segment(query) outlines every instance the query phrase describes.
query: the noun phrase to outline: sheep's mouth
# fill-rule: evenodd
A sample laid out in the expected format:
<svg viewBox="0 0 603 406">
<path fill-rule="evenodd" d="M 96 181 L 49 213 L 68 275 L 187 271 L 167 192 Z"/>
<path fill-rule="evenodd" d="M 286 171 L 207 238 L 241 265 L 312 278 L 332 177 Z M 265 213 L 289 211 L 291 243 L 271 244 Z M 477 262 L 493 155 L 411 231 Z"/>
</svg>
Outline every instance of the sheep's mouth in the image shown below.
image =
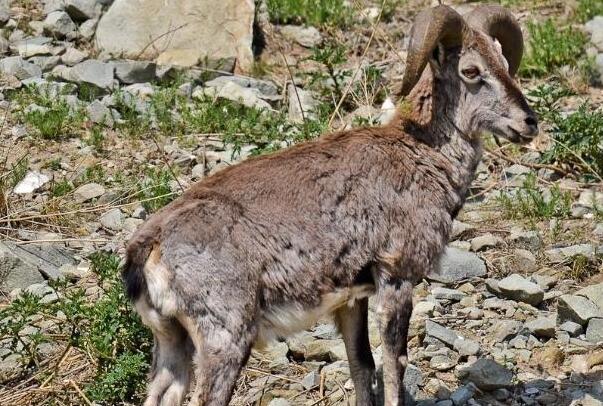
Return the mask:
<svg viewBox="0 0 603 406">
<path fill-rule="evenodd" d="M 514 143 L 521 144 L 526 144 L 532 141 L 534 137 L 525 136 L 519 131 L 514 128 L 508 125 L 505 130 L 505 131 L 498 129 L 498 131 L 495 131 L 495 135 L 499 135 Z"/>
</svg>

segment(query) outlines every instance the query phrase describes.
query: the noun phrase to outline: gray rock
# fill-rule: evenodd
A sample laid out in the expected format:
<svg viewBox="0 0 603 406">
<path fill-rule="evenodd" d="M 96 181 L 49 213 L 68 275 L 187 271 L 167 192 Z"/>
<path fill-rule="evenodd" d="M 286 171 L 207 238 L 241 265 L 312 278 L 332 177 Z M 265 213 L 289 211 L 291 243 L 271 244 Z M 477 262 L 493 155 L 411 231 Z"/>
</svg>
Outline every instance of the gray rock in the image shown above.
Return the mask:
<svg viewBox="0 0 603 406">
<path fill-rule="evenodd" d="M 450 236 L 451 240 L 454 240 L 458 238 L 463 234 L 468 231 L 472 230 L 476 228 L 471 225 L 457 220 L 453 220 L 452 231 Z"/>
<path fill-rule="evenodd" d="M 540 317 L 534 320 L 526 322 L 524 326 L 533 334 L 537 337 L 546 338 L 551 338 L 555 337 L 555 332 L 556 322 L 553 318 L 547 317 Z"/>
<path fill-rule="evenodd" d="M 562 262 L 567 259 L 571 258 L 577 255 L 582 255 L 590 259 L 594 258 L 596 250 L 594 245 L 588 244 L 580 244 L 561 248 L 556 248 L 545 251 L 545 255 L 550 262 L 557 263 Z"/>
<path fill-rule="evenodd" d="M 49 13 L 43 23 L 44 33 L 50 36 L 62 39 L 63 38 L 69 39 L 74 38 L 77 28 L 75 24 L 72 20 L 68 14 L 62 11 L 56 11 Z"/>
<path fill-rule="evenodd" d="M 454 350 L 455 350 L 462 356 L 470 356 L 477 355 L 480 351 L 480 344 L 477 342 L 469 339 L 459 338 L 453 342 L 453 346 Z"/>
<path fill-rule="evenodd" d="M 315 97 L 310 91 L 302 89 L 291 84 L 289 84 L 287 88 L 288 100 L 288 118 L 293 122 L 302 122 L 306 119 L 312 119 L 316 118 L 315 111 L 319 104 L 318 100 Z"/>
<path fill-rule="evenodd" d="M 283 398 L 273 398 L 268 404 L 268 406 L 291 406 L 291 404 L 287 399 Z"/>
<path fill-rule="evenodd" d="M 99 100 L 95 100 L 87 106 L 86 109 L 89 119 L 94 123 L 100 124 L 104 125 L 108 127 L 113 127 L 114 124 L 114 120 L 110 109 L 103 104 Z"/>
<path fill-rule="evenodd" d="M 566 321 L 560 325 L 559 328 L 562 332 L 563 331 L 567 332 L 570 336 L 575 337 L 579 336 L 583 331 L 582 327 L 580 324 L 570 321 Z"/>
<path fill-rule="evenodd" d="M 44 278 L 35 265 L 25 261 L 17 255 L 16 255 L 7 247 L 2 243 L 0 243 L 0 291 L 8 293 L 16 289 L 24 289 L 33 284 L 43 282 Z"/>
<path fill-rule="evenodd" d="M 60 298 L 54 289 L 50 287 L 46 281 L 34 284 L 27 287 L 24 291 L 29 293 L 40 298 L 40 303 L 47 304 L 55 302 Z"/>
<path fill-rule="evenodd" d="M 445 251 L 440 260 L 439 272 L 429 274 L 430 279 L 443 283 L 455 283 L 475 277 L 483 277 L 486 273 L 486 267 L 484 263 L 478 256 L 473 253 L 461 250 L 451 247 L 446 247 Z"/>
<path fill-rule="evenodd" d="M 405 388 L 405 405 L 407 404 L 412 405 L 417 395 L 419 391 L 419 387 L 423 385 L 423 375 L 419 368 L 409 363 L 406 368 L 403 380 L 404 390 Z"/>
<path fill-rule="evenodd" d="M 425 329 L 426 335 L 436 338 L 441 341 L 450 347 L 453 347 L 456 340 L 460 338 L 458 334 L 452 330 L 438 324 L 430 320 L 426 320 Z"/>
<path fill-rule="evenodd" d="M 143 206 L 139 206 L 135 208 L 132 213 L 132 217 L 135 218 L 145 220 L 148 214 L 146 210 Z"/>
<path fill-rule="evenodd" d="M 477 389 L 475 385 L 471 382 L 466 385 L 460 387 L 455 391 L 451 395 L 450 399 L 455 406 L 463 406 L 474 396 Z"/>
<path fill-rule="evenodd" d="M 450 289 L 441 287 L 437 287 L 432 290 L 433 297 L 439 300 L 446 300 L 459 301 L 467 296 L 466 294 L 460 291 L 455 289 Z"/>
<path fill-rule="evenodd" d="M 471 240 L 471 251 L 480 251 L 486 249 L 495 247 L 503 241 L 499 238 L 490 233 L 488 233 L 483 235 L 476 237 Z"/>
<path fill-rule="evenodd" d="M 61 57 L 61 61 L 68 66 L 73 66 L 85 60 L 88 56 L 88 52 L 81 51 L 73 47 L 69 47 Z"/>
<path fill-rule="evenodd" d="M 40 67 L 26 61 L 20 56 L 15 56 L 11 57 L 3 58 L 0 62 L 0 72 L 7 75 L 11 75 L 16 77 L 17 79 L 22 80 L 29 78 L 36 77 L 40 77 L 42 73 Z"/>
<path fill-rule="evenodd" d="M 588 326 L 586 330 L 586 339 L 591 342 L 596 343 L 603 342 L 603 318 L 593 318 L 588 322 Z"/>
<path fill-rule="evenodd" d="M 542 245 L 542 239 L 538 231 L 526 231 L 519 229 L 513 229 L 508 239 L 512 243 L 527 249 L 531 251 L 536 251 L 540 249 Z"/>
<path fill-rule="evenodd" d="M 194 91 L 192 96 L 195 98 L 202 99 L 209 97 L 215 97 L 235 101 L 247 107 L 263 110 L 272 110 L 270 104 L 260 98 L 260 92 L 256 89 L 242 87 L 233 82 L 227 82 L 220 88 L 211 87 L 209 88 L 199 88 Z"/>
<path fill-rule="evenodd" d="M 94 19 L 91 19 L 86 21 L 80 25 L 79 30 L 80 35 L 82 38 L 87 40 L 92 39 L 96 31 L 97 23 L 98 25 L 98 20 Z"/>
<path fill-rule="evenodd" d="M 112 89 L 114 85 L 114 65 L 111 63 L 106 63 L 95 60 L 87 60 L 70 68 L 68 72 L 68 80 L 72 81 L 79 84 L 88 84 L 104 90 Z"/>
<path fill-rule="evenodd" d="M 230 76 L 220 76 L 205 83 L 205 87 L 213 87 L 220 88 L 229 82 L 233 82 L 240 86 L 240 87 L 247 88 L 257 89 L 263 97 L 268 96 L 279 96 L 279 90 L 275 83 L 271 81 L 236 75 Z"/>
<path fill-rule="evenodd" d="M 96 0 L 66 0 L 65 5 L 65 10 L 70 16 L 73 20 L 82 22 L 91 19 L 100 17 L 102 5 Z"/>
<path fill-rule="evenodd" d="M 460 378 L 466 381 L 474 383 L 479 389 L 489 391 L 502 388 L 510 388 L 513 384 L 513 373 L 503 366 L 491 359 L 481 358 L 468 367 L 460 370 L 459 373 Z"/>
<path fill-rule="evenodd" d="M 510 179 L 521 176 L 525 175 L 531 172 L 531 169 L 523 165 L 519 164 L 514 164 L 504 169 L 504 172 L 505 178 Z"/>
<path fill-rule="evenodd" d="M 42 72 L 46 72 L 50 71 L 60 63 L 60 56 L 39 56 L 33 57 L 28 59 L 28 62 L 32 63 L 40 68 Z"/>
<path fill-rule="evenodd" d="M 314 387 L 320 384 L 320 374 L 315 371 L 312 371 L 307 374 L 304 377 L 301 382 L 301 383 L 304 388 L 304 389 L 309 390 Z"/>
<path fill-rule="evenodd" d="M 512 274 L 498 282 L 498 288 L 500 291 L 502 296 L 506 298 L 531 304 L 531 305 L 535 306 L 541 303 L 544 296 L 544 292 L 542 288 L 536 284 L 528 280 L 517 274 Z"/>
<path fill-rule="evenodd" d="M 603 81 L 603 53 L 601 53 L 597 55 L 595 59 L 595 64 L 600 76 L 600 80 Z"/>
<path fill-rule="evenodd" d="M 583 288 L 574 293 L 576 295 L 586 297 L 601 309 L 603 309 L 603 283 L 592 285 Z"/>
<path fill-rule="evenodd" d="M 100 222 L 102 226 L 110 230 L 115 231 L 119 231 L 123 228 L 125 219 L 123 214 L 119 208 L 114 208 L 103 214 L 100 218 Z"/>
<path fill-rule="evenodd" d="M 81 186 L 77 188 L 74 192 L 74 199 L 76 203 L 81 203 L 86 202 L 93 199 L 101 196 L 105 193 L 105 189 L 102 185 L 95 183 L 89 183 Z"/>
<path fill-rule="evenodd" d="M 320 32 L 314 27 L 307 27 L 291 25 L 280 26 L 280 31 L 283 36 L 288 39 L 296 42 L 304 47 L 311 48 L 318 45 L 322 40 Z"/>
<path fill-rule="evenodd" d="M 206 60 L 220 69 L 220 62 L 236 60 L 237 65 L 242 71 L 250 70 L 254 61 L 252 49 L 253 30 L 255 15 L 255 3 L 236 0 L 227 0 L 218 2 L 206 0 L 183 0 L 169 4 L 162 0 L 146 0 L 142 2 L 133 2 L 129 0 L 115 0 L 99 22 L 96 34 L 96 41 L 100 50 L 107 54 L 133 59 L 154 60 L 161 65 L 170 65 L 191 66 Z M 149 46 L 150 39 L 154 39 L 153 46 Z"/>
<path fill-rule="evenodd" d="M 114 62 L 115 68 L 115 75 L 122 83 L 127 84 L 151 82 L 156 79 L 156 64 L 148 61 L 134 61 L 127 60 L 121 61 Z"/>
<path fill-rule="evenodd" d="M 17 245 L 11 242 L 0 243 L 0 253 L 10 253 L 9 257 L 17 258 L 24 263 L 34 267 L 48 278 L 53 279 L 57 279 L 61 277 L 59 268 L 66 264 L 74 264 L 75 262 L 71 254 L 63 247 L 58 244 L 48 243 L 33 243 L 21 245 Z"/>
<path fill-rule="evenodd" d="M 514 320 L 496 320 L 493 326 L 492 333 L 497 342 L 502 342 L 517 335 L 522 329 L 523 325 L 520 321 Z"/>
<path fill-rule="evenodd" d="M 598 48 L 599 52 L 603 52 L 603 16 L 595 16 L 594 18 L 586 23 L 585 26 L 586 31 L 590 33 L 591 37 L 591 42 Z"/>
<path fill-rule="evenodd" d="M 450 355 L 452 354 L 437 354 L 430 359 L 430 368 L 434 369 L 437 371 L 447 371 L 455 367 L 458 363 L 458 358 Z"/>
<path fill-rule="evenodd" d="M 586 298 L 581 296 L 571 295 L 565 295 L 559 296 L 558 307 L 558 316 L 561 321 L 569 320 L 577 323 L 585 327 L 589 320 L 596 317 L 603 317 L 603 312 L 592 302 Z"/>
</svg>

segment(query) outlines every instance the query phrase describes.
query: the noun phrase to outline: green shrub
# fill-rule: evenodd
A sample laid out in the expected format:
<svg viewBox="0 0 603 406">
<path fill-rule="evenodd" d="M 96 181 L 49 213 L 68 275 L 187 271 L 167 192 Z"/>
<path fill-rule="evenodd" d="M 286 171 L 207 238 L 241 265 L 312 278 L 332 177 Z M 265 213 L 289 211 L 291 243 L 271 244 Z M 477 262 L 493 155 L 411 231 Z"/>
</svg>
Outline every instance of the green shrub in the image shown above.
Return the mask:
<svg viewBox="0 0 603 406">
<path fill-rule="evenodd" d="M 603 15 L 603 1 L 599 0 L 578 0 L 578 7 L 576 11 L 576 16 L 579 21 L 584 22 L 589 20 L 598 15 Z"/>
<path fill-rule="evenodd" d="M 267 4 L 270 17 L 273 22 L 279 24 L 304 24 L 316 26 L 333 26 L 344 27 L 350 24 L 352 20 L 352 9 L 348 6 L 344 0 L 268 0 Z"/>
<path fill-rule="evenodd" d="M 170 183 L 174 179 L 169 170 L 151 168 L 146 171 L 146 175 L 139 188 L 139 198 L 143 201 L 142 206 L 149 212 L 155 212 L 173 200 L 176 196 L 171 192 Z"/>
<path fill-rule="evenodd" d="M 94 300 L 89 300 L 83 287 L 74 286 L 63 280 L 50 282 L 58 300 L 48 303 L 42 303 L 41 298 L 30 293 L 25 293 L 0 310 L 0 348 L 5 357 L 11 354 L 17 354 L 21 365 L 31 368 L 32 378 L 40 383 L 50 375 L 37 373 L 45 357 L 41 352 L 43 343 L 54 343 L 65 349 L 68 345 L 95 360 L 88 367 L 93 369 L 93 378 L 83 383 L 83 389 L 91 401 L 103 404 L 121 404 L 125 402 L 140 402 L 145 373 L 148 369 L 152 343 L 150 334 L 133 311 L 126 297 L 120 274 L 120 259 L 113 254 L 99 251 L 90 257 L 91 267 L 102 293 Z M 62 395 L 49 392 L 48 404 L 54 404 L 53 399 Z"/>
<path fill-rule="evenodd" d="M 506 217 L 513 219 L 521 219 L 538 220 L 556 218 L 566 218 L 570 215 L 572 199 L 570 192 L 562 192 L 556 184 L 550 189 L 550 193 L 545 193 L 537 187 L 535 174 L 531 173 L 526 176 L 522 186 L 510 193 L 501 192 L 497 199 L 502 206 Z"/>
<path fill-rule="evenodd" d="M 521 76 L 536 77 L 541 77 L 554 72 L 558 68 L 567 65 L 575 67 L 578 66 L 580 58 L 584 55 L 587 39 L 585 34 L 571 27 L 560 27 L 559 22 L 549 19 L 541 23 L 528 22 L 527 27 L 530 35 L 528 43 L 528 49 L 523 59 L 520 69 Z"/>
</svg>

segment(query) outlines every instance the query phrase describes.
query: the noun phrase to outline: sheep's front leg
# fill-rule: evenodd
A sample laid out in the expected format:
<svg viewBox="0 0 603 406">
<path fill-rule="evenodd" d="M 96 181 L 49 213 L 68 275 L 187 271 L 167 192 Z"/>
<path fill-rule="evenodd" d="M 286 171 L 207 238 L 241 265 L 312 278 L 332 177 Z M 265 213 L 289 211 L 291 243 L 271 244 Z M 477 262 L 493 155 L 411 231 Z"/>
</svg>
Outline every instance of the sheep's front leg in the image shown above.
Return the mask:
<svg viewBox="0 0 603 406">
<path fill-rule="evenodd" d="M 412 283 L 408 281 L 396 279 L 380 283 L 377 294 L 377 310 L 380 332 L 382 338 L 384 397 L 386 406 L 404 406 L 404 390 L 403 379 L 408 359 L 407 354 L 407 344 L 409 324 L 412 311 Z"/>
</svg>

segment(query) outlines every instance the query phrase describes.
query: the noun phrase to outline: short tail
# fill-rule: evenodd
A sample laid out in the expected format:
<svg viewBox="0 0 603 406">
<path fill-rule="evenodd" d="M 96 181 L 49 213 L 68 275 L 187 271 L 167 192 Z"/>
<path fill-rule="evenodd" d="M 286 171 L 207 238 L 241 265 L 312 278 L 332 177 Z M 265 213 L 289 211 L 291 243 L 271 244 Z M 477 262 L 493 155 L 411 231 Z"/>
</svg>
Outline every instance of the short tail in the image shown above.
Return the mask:
<svg viewBox="0 0 603 406">
<path fill-rule="evenodd" d="M 134 302 L 147 290 L 147 285 L 144 273 L 144 268 L 147 260 L 155 244 L 155 240 L 152 236 L 137 235 L 128 244 L 126 251 L 126 261 L 122 271 L 122 277 L 125 285 L 126 293 L 129 299 Z"/>
</svg>

